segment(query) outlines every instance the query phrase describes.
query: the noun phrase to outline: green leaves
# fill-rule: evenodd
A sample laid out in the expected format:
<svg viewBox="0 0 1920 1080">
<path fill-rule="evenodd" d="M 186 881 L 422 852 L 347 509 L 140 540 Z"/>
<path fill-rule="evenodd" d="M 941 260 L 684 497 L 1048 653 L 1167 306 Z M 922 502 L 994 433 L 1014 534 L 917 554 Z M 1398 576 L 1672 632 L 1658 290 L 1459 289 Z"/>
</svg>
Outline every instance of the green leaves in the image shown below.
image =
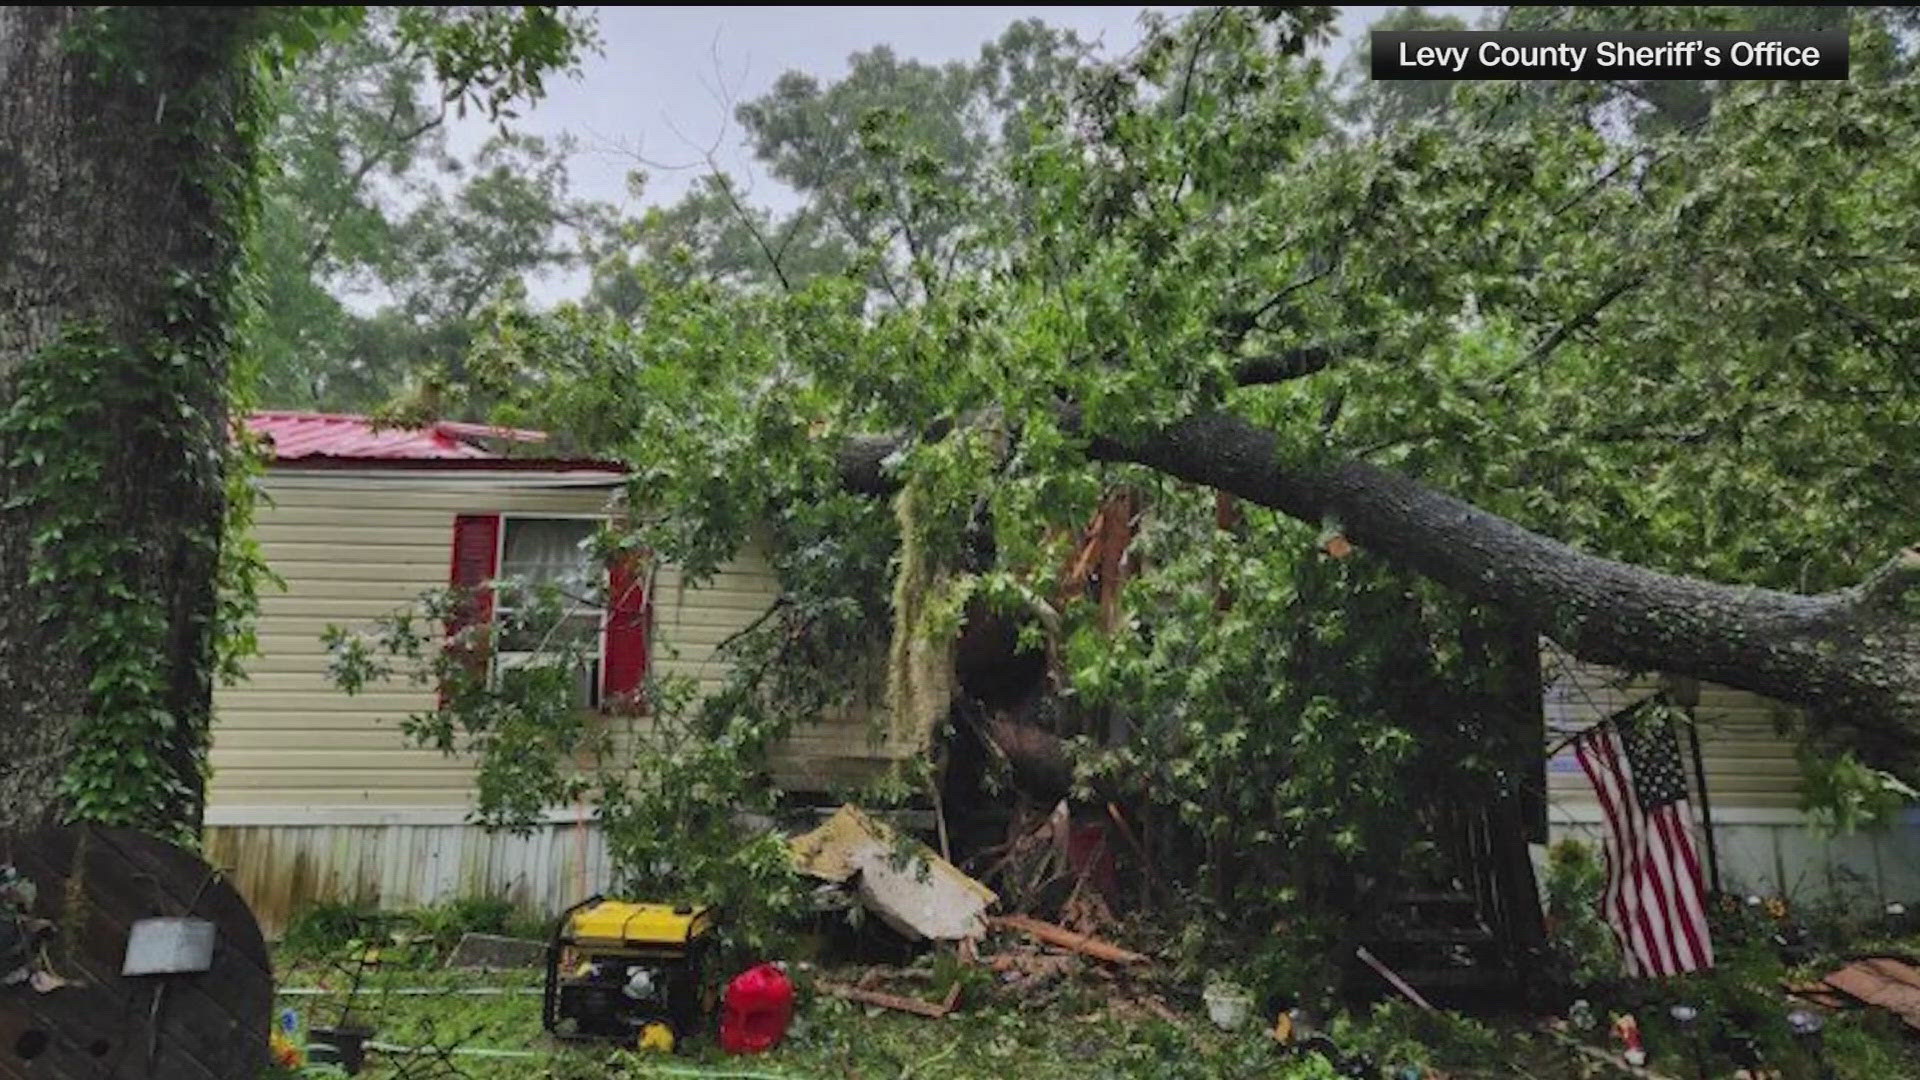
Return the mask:
<svg viewBox="0 0 1920 1080">
<path fill-rule="evenodd" d="M 208 703 L 175 694 L 176 685 L 214 674 L 216 641 L 233 625 L 219 617 L 235 610 L 223 601 L 214 627 L 178 627 L 171 622 L 181 584 L 172 577 L 201 565 L 210 602 L 213 589 L 222 434 L 201 403 L 220 398 L 205 336 L 157 337 L 138 350 L 114 340 L 98 327 L 74 326 L 13 373 L 13 397 L 0 420 L 0 445 L 8 446 L 9 512 L 25 528 L 28 544 L 27 596 L 49 641 L 83 681 L 83 714 L 69 719 L 68 751 L 59 785 L 59 812 L 72 819 L 133 827 L 192 840 L 183 830 L 196 818 L 209 722 Z M 164 529 L 147 492 L 163 489 L 179 504 L 206 506 L 209 521 L 169 521 Z M 181 549 L 175 564 L 152 558 L 148 546 L 170 536 Z M 155 452 L 138 470 L 127 467 L 126 449 L 133 440 Z M 176 642 L 204 644 L 206 655 L 175 656 Z M 225 583 L 242 584 L 243 551 Z M 229 602 L 245 607 L 245 594 Z"/>
<path fill-rule="evenodd" d="M 1891 774 L 1862 764 L 1851 751 L 1832 753 L 1805 746 L 1797 755 L 1801 776 L 1801 808 L 1807 812 L 1811 826 L 1827 837 L 1844 836 L 1891 825 L 1902 809 L 1920 799 L 1920 792 Z"/>
<path fill-rule="evenodd" d="M 382 8 L 315 43 L 272 87 L 275 121 L 264 136 L 268 162 L 260 226 L 253 239 L 262 300 L 259 337 L 264 395 L 273 405 L 368 410 L 435 372 L 457 378 L 484 306 L 517 295 L 523 277 L 574 263 L 579 254 L 565 240 L 565 229 L 597 227 L 607 211 L 569 198 L 566 162 L 572 143 L 501 132 L 463 160 L 448 153 L 445 126 L 448 100 L 475 100 L 491 110 L 538 93 L 540 71 L 566 70 L 592 42 L 591 28 L 572 13 L 539 8 L 423 9 Z M 342 297 L 375 293 L 392 297 L 370 313 L 343 305 Z M 548 34 L 565 34 L 566 42 L 536 40 Z M 443 62 L 450 49 L 464 57 Z"/>
<path fill-rule="evenodd" d="M 779 837 L 744 825 L 741 813 L 771 810 L 771 792 L 762 774 L 773 721 L 748 714 L 730 723 L 727 695 L 702 703 L 693 679 L 654 676 L 636 707 L 589 711 L 576 698 L 579 666 L 597 653 L 597 637 L 561 633 L 577 600 L 554 587 L 504 580 L 490 583 L 498 602 L 495 620 L 442 637 L 436 628 L 467 602 L 458 590 L 434 590 L 365 628 L 329 627 L 323 639 L 329 651 L 329 678 L 350 694 L 395 677 L 438 689 L 438 706 L 402 719 L 401 731 L 412 744 L 470 758 L 476 765 L 474 818 L 488 828 L 526 833 L 556 808 L 589 805 L 608 843 L 616 888 L 637 895 L 720 904 L 730 911 L 725 935 L 740 948 L 763 948 L 780 920 L 797 906 L 801 893 Z M 514 652 L 511 666 L 497 652 Z"/>
<path fill-rule="evenodd" d="M 1371 130 L 1343 128 L 1326 75 L 1301 55 L 1326 13 L 1223 8 L 1163 22 L 1137 52 L 1105 65 L 1025 24 L 970 69 L 912 64 L 876 49 L 834 84 L 791 74 L 741 112 L 764 161 L 806 201 L 786 220 L 744 209 L 723 181 L 634 226 L 606 257 L 596 309 L 531 315 L 503 305 L 473 371 L 512 413 L 634 464 L 638 536 L 698 576 L 766 532 L 784 603 L 737 646 L 739 680 L 706 705 L 705 724 L 753 748 L 855 689 L 888 621 L 883 599 L 900 534 L 884 508 L 843 490 L 838 453 L 854 435 L 898 438 L 881 472 L 917 497 L 906 540 L 970 576 L 955 594 L 1023 621 L 1022 640 L 1058 649 L 1063 733 L 1080 732 L 1079 779 L 1166 806 L 1222 892 L 1325 900 L 1329 884 L 1302 863 L 1422 871 L 1409 791 L 1511 792 L 1541 749 L 1507 716 L 1503 619 L 1367 558 L 1323 556 L 1314 529 L 1258 514 L 1219 529 L 1208 496 L 1137 469 L 1088 465 L 1087 443 L 1218 409 L 1273 428 L 1277 467 L 1371 459 L 1594 552 L 1722 580 L 1816 590 L 1856 580 L 1910 524 L 1920 450 L 1911 364 L 1920 170 L 1903 148 L 1920 141 L 1911 84 L 1888 72 L 1844 84 L 1745 83 L 1630 99 L 1617 86 L 1490 84 L 1367 104 Z M 1090 605 L 1060 598 L 1060 565 L 1106 493 L 1124 484 L 1145 501 L 1121 626 L 1103 629 Z M 1669 20 L 1675 11 L 1556 12 L 1526 17 Z M 1305 354 L 1318 361 L 1289 372 L 1274 359 Z M 961 106 L 986 101 L 996 129 Z"/>
<path fill-rule="evenodd" d="M 463 114 L 469 103 L 483 109 L 490 120 L 513 115 L 508 108 L 515 99 L 538 100 L 543 94 L 546 75 L 575 69 L 583 52 L 599 47 L 592 25 L 570 9 L 557 6 L 472 6 L 458 9 L 402 8 L 396 26 L 400 42 L 431 61 L 446 101 L 456 102 Z"/>
</svg>

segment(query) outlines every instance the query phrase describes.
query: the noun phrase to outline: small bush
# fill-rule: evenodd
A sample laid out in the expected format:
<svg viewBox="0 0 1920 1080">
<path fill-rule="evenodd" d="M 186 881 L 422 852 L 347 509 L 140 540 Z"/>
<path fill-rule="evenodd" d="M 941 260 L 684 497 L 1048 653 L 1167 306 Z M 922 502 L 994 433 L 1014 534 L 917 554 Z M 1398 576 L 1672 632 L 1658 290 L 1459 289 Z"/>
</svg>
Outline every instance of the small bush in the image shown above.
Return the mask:
<svg viewBox="0 0 1920 1080">
<path fill-rule="evenodd" d="M 1269 1020 L 1279 1011 L 1299 1005 L 1323 1012 L 1335 1004 L 1341 977 L 1336 957 L 1340 955 L 1338 927 L 1328 922 L 1301 919 L 1287 924 L 1270 936 L 1263 937 L 1245 953 L 1245 961 L 1235 966 L 1240 980 L 1253 991 L 1261 1013 Z"/>
<path fill-rule="evenodd" d="M 285 953 L 305 959 L 332 956 L 363 946 L 379 947 L 390 954 L 394 946 L 405 945 L 408 951 L 440 956 L 452 950 L 467 932 L 543 940 L 549 929 L 544 921 L 524 914 L 508 900 L 494 896 L 478 895 L 452 899 L 432 906 L 388 912 L 360 905 L 329 901 L 317 903 L 299 912 L 289 923 L 280 942 Z"/>
<path fill-rule="evenodd" d="M 509 900 L 498 896 L 475 895 L 453 899 L 433 906 L 407 912 L 404 916 L 415 935 L 428 940 L 437 951 L 444 953 L 454 948 L 465 934 L 471 933 L 542 939 L 547 935 L 543 922 L 525 915 Z"/>
<path fill-rule="evenodd" d="M 1377 1003 L 1367 1017 L 1345 1018 L 1334 1025 L 1334 1041 L 1345 1050 L 1363 1052 L 1392 1071 L 1405 1067 L 1456 1069 L 1481 1067 L 1499 1059 L 1502 1043 L 1501 1035 L 1476 1019 L 1455 1012 L 1423 1010 L 1399 999 Z"/>
<path fill-rule="evenodd" d="M 1600 914 L 1599 905 L 1605 882 L 1605 871 L 1591 847 L 1573 839 L 1564 839 L 1550 847 L 1546 880 L 1549 945 L 1558 978 L 1580 988 L 1609 982 L 1619 976 L 1621 961 L 1618 939 Z"/>
<path fill-rule="evenodd" d="M 301 910 L 290 920 L 282 936 L 281 943 L 285 951 L 296 956 L 319 956 L 337 952 L 375 933 L 388 917 L 367 906 L 336 901 L 319 901 Z"/>
</svg>

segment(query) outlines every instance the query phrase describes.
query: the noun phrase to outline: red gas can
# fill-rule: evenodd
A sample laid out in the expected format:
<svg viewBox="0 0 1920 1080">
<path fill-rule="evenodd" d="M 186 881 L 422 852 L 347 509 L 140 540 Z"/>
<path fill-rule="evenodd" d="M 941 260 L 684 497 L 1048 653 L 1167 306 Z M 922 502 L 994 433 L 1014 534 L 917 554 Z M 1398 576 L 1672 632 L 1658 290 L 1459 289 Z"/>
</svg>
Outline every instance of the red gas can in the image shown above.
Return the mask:
<svg viewBox="0 0 1920 1080">
<path fill-rule="evenodd" d="M 754 967 L 734 978 L 725 989 L 719 1039 L 725 1052 L 740 1054 L 762 1053 L 777 1045 L 786 1032 L 793 1014 L 794 992 L 791 982 L 780 968 L 769 962 Z"/>
</svg>

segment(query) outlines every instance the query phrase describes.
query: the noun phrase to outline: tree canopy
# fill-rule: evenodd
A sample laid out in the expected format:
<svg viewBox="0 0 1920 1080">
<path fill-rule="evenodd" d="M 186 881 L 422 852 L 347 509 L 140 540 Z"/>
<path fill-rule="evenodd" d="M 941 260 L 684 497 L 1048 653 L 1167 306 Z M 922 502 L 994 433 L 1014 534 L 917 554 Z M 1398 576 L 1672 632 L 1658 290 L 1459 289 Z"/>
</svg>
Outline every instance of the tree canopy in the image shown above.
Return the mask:
<svg viewBox="0 0 1920 1080">
<path fill-rule="evenodd" d="M 458 377 L 476 319 L 488 303 L 525 296 L 524 280 L 573 265 L 583 257 L 573 233 L 601 230 L 605 211 L 570 197 L 566 164 L 573 146 L 511 131 L 511 100 L 499 100 L 501 128 L 467 159 L 448 149 L 447 119 L 468 104 L 436 77 L 436 55 L 421 41 L 458 31 L 463 15 L 431 9 L 372 8 L 364 25 L 317 39 L 269 90 L 273 122 L 266 131 L 261 221 L 255 239 L 262 319 L 255 347 L 262 359 L 258 392 L 268 406 L 367 410 L 381 405 L 438 371 Z M 583 17 L 562 10 L 552 16 L 563 41 L 591 42 Z M 578 50 L 570 45 L 542 62 L 571 68 Z"/>
<path fill-rule="evenodd" d="M 1006 573 L 1042 568 L 1039 522 L 1082 518 L 1099 488 L 1087 459 L 1170 458 L 1169 424 L 1205 422 L 1264 433 L 1281 473 L 1359 464 L 1410 477 L 1595 554 L 1716 581 L 1814 593 L 1861 581 L 1897 549 L 1911 481 L 1911 371 L 1899 315 L 1912 289 L 1913 168 L 1899 148 L 1913 125 L 1910 84 L 1893 68 L 1906 39 L 1872 16 L 1856 22 L 1858 79 L 1839 84 L 1729 83 L 1698 124 L 1624 131 L 1596 107 L 1612 90 L 1535 95 L 1523 83 L 1458 87 L 1446 115 L 1397 125 L 1365 139 L 1333 139 L 1318 66 L 1300 58 L 1321 17 L 1215 10 L 1162 29 L 1122 64 L 1084 69 L 1076 92 L 1028 115 L 1033 141 L 996 159 L 994 182 L 928 183 L 969 224 L 956 243 L 966 270 L 928 275 L 925 295 L 907 305 L 879 302 L 869 283 L 823 278 L 784 292 L 745 292 L 696 281 L 622 319 L 564 312 L 541 329 L 596 350 L 524 349 L 515 358 L 555 367 L 531 399 L 589 439 L 621 439 L 676 522 L 704 523 L 673 508 L 738 503 L 734 525 L 777 510 L 786 485 L 824 481 L 846 435 L 991 425 L 1006 433 L 996 452 L 967 451 L 968 440 L 908 439 L 889 468 L 900 477 L 935 474 L 963 509 L 983 499 Z M 936 152 L 910 132 L 872 129 L 863 151 L 883 161 Z M 1639 9 L 1639 20 L 1685 21 L 1688 12 Z"/>
<path fill-rule="evenodd" d="M 1726 82 L 1680 102 L 1624 84 L 1457 84 L 1354 125 L 1311 47 L 1328 33 L 1329 10 L 1216 8 L 1150 24 L 1137 50 L 1104 64 L 1029 26 L 989 49 L 971 76 L 867 53 L 842 84 L 792 77 L 740 111 L 762 155 L 808 198 L 785 223 L 743 207 L 725 177 L 638 227 L 630 252 L 607 256 L 596 303 L 546 312 L 500 309 L 470 368 L 474 398 L 633 463 L 643 519 L 632 539 L 700 573 L 770 528 L 783 602 L 738 643 L 740 683 L 705 707 L 710 730 L 763 737 L 840 694 L 883 640 L 890 564 L 941 567 L 912 632 L 939 636 L 988 609 L 1017 620 L 1056 666 L 1057 731 L 1077 747 L 1081 781 L 1152 793 L 1220 852 L 1390 850 L 1414 768 L 1505 791 L 1536 744 L 1488 705 L 1513 695 L 1512 643 L 1543 635 L 1596 662 L 1702 676 L 1806 706 L 1803 738 L 1871 784 L 1920 765 L 1920 640 L 1909 529 L 1915 476 L 1911 300 L 1916 283 L 1913 28 L 1897 11 L 1855 10 L 1850 82 Z M 1118 489 L 1145 506 L 1125 619 L 1059 589 L 1072 538 Z M 1514 9 L 1527 25 L 1681 27 L 1761 18 L 1741 11 Z M 1010 39 L 1032 53 L 1020 96 L 993 89 Z M 954 105 L 913 122 L 881 88 Z M 1277 512 L 1221 516 L 1210 488 Z"/>
</svg>

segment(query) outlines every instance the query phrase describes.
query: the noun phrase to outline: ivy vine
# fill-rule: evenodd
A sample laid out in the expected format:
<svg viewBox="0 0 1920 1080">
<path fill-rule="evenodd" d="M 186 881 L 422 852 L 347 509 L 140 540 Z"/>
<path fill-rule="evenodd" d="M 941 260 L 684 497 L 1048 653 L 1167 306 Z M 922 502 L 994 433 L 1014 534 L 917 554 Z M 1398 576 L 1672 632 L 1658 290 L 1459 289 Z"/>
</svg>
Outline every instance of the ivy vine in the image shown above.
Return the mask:
<svg viewBox="0 0 1920 1080">
<path fill-rule="evenodd" d="M 98 319 L 73 319 L 11 373 L 9 402 L 0 416 L 1 465 L 12 475 L 5 510 L 27 524 L 27 596 L 50 643 L 86 679 L 77 717 L 58 718 L 67 745 L 55 796 L 59 815 L 68 820 L 141 828 L 191 844 L 201 815 L 212 715 L 207 689 L 215 677 L 237 678 L 240 659 L 254 649 L 251 620 L 268 573 L 250 532 L 259 449 L 234 435 L 227 420 L 248 406 L 244 336 L 251 293 L 244 250 L 260 199 L 256 144 L 266 114 L 255 53 L 274 33 L 273 21 L 225 15 L 183 19 L 132 9 L 100 9 L 76 21 L 64 42 L 100 83 L 117 92 L 153 95 L 161 104 L 151 138 L 155 159 L 182 162 L 182 211 L 201 223 L 190 265 L 126 301 L 134 332 Z M 216 597 L 209 609 L 175 610 L 173 576 L 213 571 Z M 179 499 L 206 505 L 211 513 L 181 517 Z M 159 558 L 152 544 L 176 540 L 172 559 Z"/>
<path fill-rule="evenodd" d="M 171 362 L 140 363 L 98 326 L 73 326 L 16 373 L 14 400 L 0 420 L 0 437 L 12 450 L 5 464 L 17 476 L 15 492 L 5 509 L 22 513 L 32 522 L 27 583 L 42 622 L 55 626 L 58 646 L 87 672 L 86 711 L 71 728 L 72 746 L 57 794 L 70 817 L 104 824 L 155 827 L 185 821 L 198 796 L 178 772 L 165 766 L 160 750 L 185 740 L 203 746 L 206 717 L 175 716 L 168 703 L 169 619 L 164 597 L 137 579 L 146 538 L 129 528 L 117 511 L 115 493 L 125 481 L 110 472 L 123 455 L 129 420 L 140 426 L 176 422 L 157 415 L 156 403 L 186 404 L 181 385 L 192 380 L 184 355 Z M 218 544 L 217 532 L 192 536 L 195 545 Z"/>
</svg>

